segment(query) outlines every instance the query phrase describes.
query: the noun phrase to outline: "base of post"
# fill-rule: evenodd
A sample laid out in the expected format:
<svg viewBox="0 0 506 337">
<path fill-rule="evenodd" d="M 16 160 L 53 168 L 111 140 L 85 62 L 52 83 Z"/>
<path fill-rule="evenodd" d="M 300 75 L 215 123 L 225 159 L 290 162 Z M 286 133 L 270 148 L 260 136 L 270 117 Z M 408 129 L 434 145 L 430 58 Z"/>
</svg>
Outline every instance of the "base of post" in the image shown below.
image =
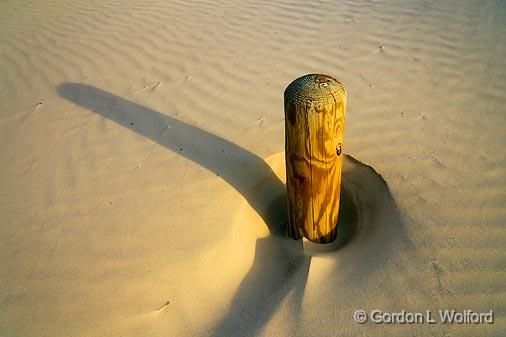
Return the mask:
<svg viewBox="0 0 506 337">
<path fill-rule="evenodd" d="M 335 233 L 336 239 L 329 243 L 316 243 L 302 237 L 303 248 L 306 254 L 313 255 L 324 254 L 341 249 L 347 245 L 357 234 L 360 228 L 360 222 L 359 205 L 357 205 L 357 198 L 352 186 L 348 186 L 347 181 L 343 181 L 342 187 L 340 193 L 340 200 L 339 215 Z"/>
<path fill-rule="evenodd" d="M 339 250 L 342 247 L 337 239 L 330 243 L 324 243 L 324 244 L 312 242 L 305 238 L 302 238 L 303 249 L 306 255 L 318 255 L 327 253 Z"/>
</svg>

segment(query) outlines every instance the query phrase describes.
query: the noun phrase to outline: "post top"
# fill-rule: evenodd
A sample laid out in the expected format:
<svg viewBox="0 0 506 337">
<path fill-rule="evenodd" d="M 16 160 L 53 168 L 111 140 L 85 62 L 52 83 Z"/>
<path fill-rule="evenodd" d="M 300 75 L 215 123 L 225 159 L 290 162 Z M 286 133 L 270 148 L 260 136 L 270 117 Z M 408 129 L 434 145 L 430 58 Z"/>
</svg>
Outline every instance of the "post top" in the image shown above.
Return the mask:
<svg viewBox="0 0 506 337">
<path fill-rule="evenodd" d="M 331 101 L 339 102 L 346 97 L 346 91 L 342 83 L 338 81 L 334 78 L 328 75 L 320 74 L 309 74 L 298 78 L 289 84 L 285 91 L 285 98 L 300 104 L 305 104 L 309 102 L 324 103 Z"/>
</svg>

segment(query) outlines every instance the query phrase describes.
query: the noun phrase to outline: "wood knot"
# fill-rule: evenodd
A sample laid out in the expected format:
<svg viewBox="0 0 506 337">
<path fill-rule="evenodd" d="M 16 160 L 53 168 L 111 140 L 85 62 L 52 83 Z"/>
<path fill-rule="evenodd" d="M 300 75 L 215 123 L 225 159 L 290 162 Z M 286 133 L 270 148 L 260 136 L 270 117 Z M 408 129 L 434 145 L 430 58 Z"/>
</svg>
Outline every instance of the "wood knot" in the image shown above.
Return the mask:
<svg viewBox="0 0 506 337">
<path fill-rule="evenodd" d="M 299 174 L 294 174 L 294 177 L 298 183 L 302 185 L 304 182 L 306 178 L 303 176 L 297 175 Z"/>
<path fill-rule="evenodd" d="M 332 79 L 333 78 L 327 75 L 321 74 L 317 74 L 314 79 L 314 81 L 316 84 L 329 83 Z"/>
</svg>

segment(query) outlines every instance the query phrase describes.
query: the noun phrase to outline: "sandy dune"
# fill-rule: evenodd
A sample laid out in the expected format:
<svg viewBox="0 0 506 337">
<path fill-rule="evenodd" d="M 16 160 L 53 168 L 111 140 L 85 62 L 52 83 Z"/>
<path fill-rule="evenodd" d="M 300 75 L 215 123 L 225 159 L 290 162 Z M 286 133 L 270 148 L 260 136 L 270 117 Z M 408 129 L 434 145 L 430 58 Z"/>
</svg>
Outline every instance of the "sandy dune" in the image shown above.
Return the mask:
<svg viewBox="0 0 506 337">
<path fill-rule="evenodd" d="M 506 73 L 506 6 L 503 2 L 371 1 L 249 1 L 13 0 L 0 2 L 0 304 L 0 336 L 499 336 L 506 335 Z M 344 150 L 342 221 L 354 235 L 342 249 L 317 255 L 314 248 L 286 238 L 281 231 L 285 219 L 283 90 L 292 80 L 306 73 L 328 73 L 343 82 L 349 95 Z M 494 310 L 494 324 L 358 324 L 352 320 L 355 309 L 393 311 L 434 311 L 446 308 L 479 312 Z"/>
</svg>

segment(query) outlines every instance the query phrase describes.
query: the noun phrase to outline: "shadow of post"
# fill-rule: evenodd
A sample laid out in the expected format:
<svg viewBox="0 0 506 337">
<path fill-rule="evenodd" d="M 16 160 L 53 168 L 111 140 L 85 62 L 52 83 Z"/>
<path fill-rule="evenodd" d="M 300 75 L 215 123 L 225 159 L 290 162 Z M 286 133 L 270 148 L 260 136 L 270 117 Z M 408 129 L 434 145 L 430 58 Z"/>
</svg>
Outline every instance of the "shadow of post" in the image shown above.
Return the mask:
<svg viewBox="0 0 506 337">
<path fill-rule="evenodd" d="M 189 159 L 221 177 L 243 195 L 250 205 L 262 218 L 268 227 L 271 235 L 257 241 L 253 266 L 242 281 L 224 318 L 212 329 L 211 334 L 215 336 L 231 336 L 237 334 L 244 336 L 252 336 L 257 334 L 292 287 L 295 281 L 305 284 L 311 259 L 303 253 L 301 241 L 291 240 L 282 235 L 286 216 L 285 186 L 264 160 L 247 150 L 209 132 L 87 84 L 73 83 L 62 83 L 58 88 L 59 95 L 69 101 L 96 113 L 161 145 Z M 296 305 L 300 305 L 302 293 L 298 298 Z"/>
<path fill-rule="evenodd" d="M 280 235 L 282 231 L 278 212 L 264 203 L 265 195 L 260 191 L 256 190 L 252 187 L 261 180 L 266 180 L 273 194 L 283 193 L 285 187 L 266 162 L 256 155 L 220 137 L 194 126 L 135 103 L 90 85 L 77 83 L 64 83 L 58 86 L 58 94 L 67 100 L 94 112 L 163 146 L 189 159 L 221 177 L 243 195 L 252 207 L 263 219 L 269 228 L 272 235 Z"/>
</svg>

